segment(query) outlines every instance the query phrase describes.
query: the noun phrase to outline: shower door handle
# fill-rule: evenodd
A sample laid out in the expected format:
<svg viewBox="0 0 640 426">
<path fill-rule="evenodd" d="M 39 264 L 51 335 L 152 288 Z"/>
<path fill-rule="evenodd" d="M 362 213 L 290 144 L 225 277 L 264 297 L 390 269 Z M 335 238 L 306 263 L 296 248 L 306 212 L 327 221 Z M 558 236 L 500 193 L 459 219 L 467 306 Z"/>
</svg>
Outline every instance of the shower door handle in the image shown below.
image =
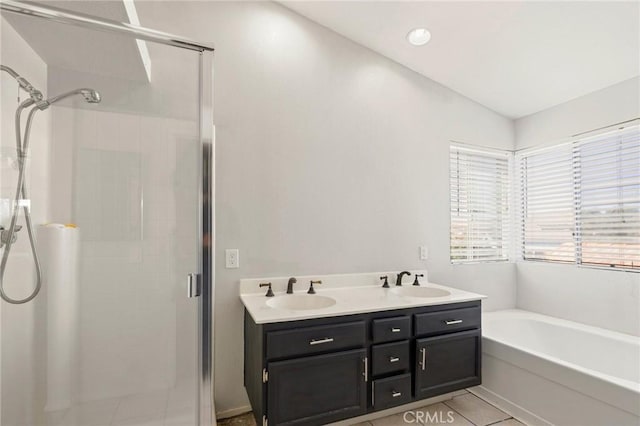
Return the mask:
<svg viewBox="0 0 640 426">
<path fill-rule="evenodd" d="M 191 273 L 187 275 L 187 297 L 192 298 L 198 297 L 201 295 L 200 280 L 200 274 Z"/>
</svg>

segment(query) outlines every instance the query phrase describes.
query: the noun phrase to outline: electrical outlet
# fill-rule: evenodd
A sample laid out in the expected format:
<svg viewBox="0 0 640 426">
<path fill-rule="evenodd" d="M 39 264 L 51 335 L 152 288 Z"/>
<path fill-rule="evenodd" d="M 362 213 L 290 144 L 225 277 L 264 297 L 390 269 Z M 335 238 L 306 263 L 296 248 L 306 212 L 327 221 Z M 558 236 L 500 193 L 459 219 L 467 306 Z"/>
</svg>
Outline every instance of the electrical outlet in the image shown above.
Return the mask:
<svg viewBox="0 0 640 426">
<path fill-rule="evenodd" d="M 226 268 L 230 269 L 233 268 L 239 268 L 239 249 L 226 249 L 225 252 L 225 258 Z"/>
<path fill-rule="evenodd" d="M 420 260 L 428 260 L 428 247 L 426 246 L 420 246 L 419 249 L 419 253 Z"/>
</svg>

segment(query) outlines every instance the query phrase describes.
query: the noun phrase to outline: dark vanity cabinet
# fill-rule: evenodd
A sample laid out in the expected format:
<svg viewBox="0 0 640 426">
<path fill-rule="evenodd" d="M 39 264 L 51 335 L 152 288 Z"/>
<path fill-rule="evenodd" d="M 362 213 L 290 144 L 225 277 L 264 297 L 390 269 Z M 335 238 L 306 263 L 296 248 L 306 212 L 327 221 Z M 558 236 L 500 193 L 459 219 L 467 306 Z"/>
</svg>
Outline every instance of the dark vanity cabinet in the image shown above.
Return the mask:
<svg viewBox="0 0 640 426">
<path fill-rule="evenodd" d="M 478 349 L 480 345 L 481 335 L 479 329 L 451 334 L 416 340 L 415 395 L 417 399 L 430 397 L 479 384 L 480 378 L 480 368 L 478 356 Z"/>
<path fill-rule="evenodd" d="M 266 405 L 269 420 L 271 425 L 310 424 L 325 424 L 335 420 L 359 415 L 366 412 L 366 398 L 368 374 L 368 359 L 365 347 L 366 337 L 366 324 L 364 320 L 314 326 L 289 328 L 265 332 L 266 345 L 264 349 L 266 368 L 264 372 L 268 397 Z"/>
<path fill-rule="evenodd" d="M 316 319 L 264 324 L 256 324 L 245 310 L 245 385 L 258 425 L 322 425 L 480 384 L 481 325 L 480 320 L 480 301 Z"/>
<path fill-rule="evenodd" d="M 360 415 L 366 412 L 366 349 L 357 349 L 290 360 L 270 362 L 268 364 L 269 379 L 267 385 L 267 411 L 269 415 L 270 424 L 324 424 L 336 420 Z"/>
<path fill-rule="evenodd" d="M 481 314 L 479 305 L 465 308 L 451 309 L 415 314 L 415 367 L 414 394 L 417 399 L 431 397 L 463 388 L 479 384 L 480 380 L 480 351 L 481 339 L 480 322 Z"/>
<path fill-rule="evenodd" d="M 370 348 L 371 356 L 371 397 L 369 403 L 370 411 L 393 407 L 412 401 L 411 348 L 411 314 L 397 315 L 386 318 L 373 317 L 370 321 L 371 327 L 371 344 Z"/>
</svg>

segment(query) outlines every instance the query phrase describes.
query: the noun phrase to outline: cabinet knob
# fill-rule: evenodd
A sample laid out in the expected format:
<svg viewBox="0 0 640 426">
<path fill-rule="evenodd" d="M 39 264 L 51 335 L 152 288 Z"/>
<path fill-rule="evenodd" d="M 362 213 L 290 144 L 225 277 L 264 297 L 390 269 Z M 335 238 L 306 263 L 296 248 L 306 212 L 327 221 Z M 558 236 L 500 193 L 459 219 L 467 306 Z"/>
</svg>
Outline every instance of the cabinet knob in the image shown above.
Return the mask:
<svg viewBox="0 0 640 426">
<path fill-rule="evenodd" d="M 400 359 L 399 357 L 395 357 L 391 356 L 389 359 L 389 362 L 392 363 L 398 362 Z"/>
</svg>

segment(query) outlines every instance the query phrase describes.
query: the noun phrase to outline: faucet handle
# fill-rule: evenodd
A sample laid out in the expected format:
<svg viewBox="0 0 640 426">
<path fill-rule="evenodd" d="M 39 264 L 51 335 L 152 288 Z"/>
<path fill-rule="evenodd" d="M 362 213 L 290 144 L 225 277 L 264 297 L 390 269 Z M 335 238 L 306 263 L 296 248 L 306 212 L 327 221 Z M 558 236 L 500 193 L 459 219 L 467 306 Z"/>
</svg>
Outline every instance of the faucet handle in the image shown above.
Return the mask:
<svg viewBox="0 0 640 426">
<path fill-rule="evenodd" d="M 260 289 L 261 288 L 267 286 L 268 286 L 268 291 L 267 289 L 266 297 L 274 297 L 274 294 L 272 290 L 272 283 L 268 282 L 270 283 L 263 283 L 259 284 Z"/>
<path fill-rule="evenodd" d="M 309 289 L 307 293 L 310 294 L 316 294 L 316 292 L 313 286 L 315 284 L 322 284 L 322 281 L 320 280 L 315 280 L 317 281 L 311 280 Z"/>
<path fill-rule="evenodd" d="M 389 277 L 385 275 L 380 277 L 380 280 L 384 280 L 384 282 L 382 286 L 384 288 L 389 288 L 388 278 Z"/>
<path fill-rule="evenodd" d="M 420 284 L 418 280 L 419 277 L 424 277 L 424 274 L 415 274 L 415 278 L 413 284 L 415 286 L 420 286 Z"/>
</svg>

